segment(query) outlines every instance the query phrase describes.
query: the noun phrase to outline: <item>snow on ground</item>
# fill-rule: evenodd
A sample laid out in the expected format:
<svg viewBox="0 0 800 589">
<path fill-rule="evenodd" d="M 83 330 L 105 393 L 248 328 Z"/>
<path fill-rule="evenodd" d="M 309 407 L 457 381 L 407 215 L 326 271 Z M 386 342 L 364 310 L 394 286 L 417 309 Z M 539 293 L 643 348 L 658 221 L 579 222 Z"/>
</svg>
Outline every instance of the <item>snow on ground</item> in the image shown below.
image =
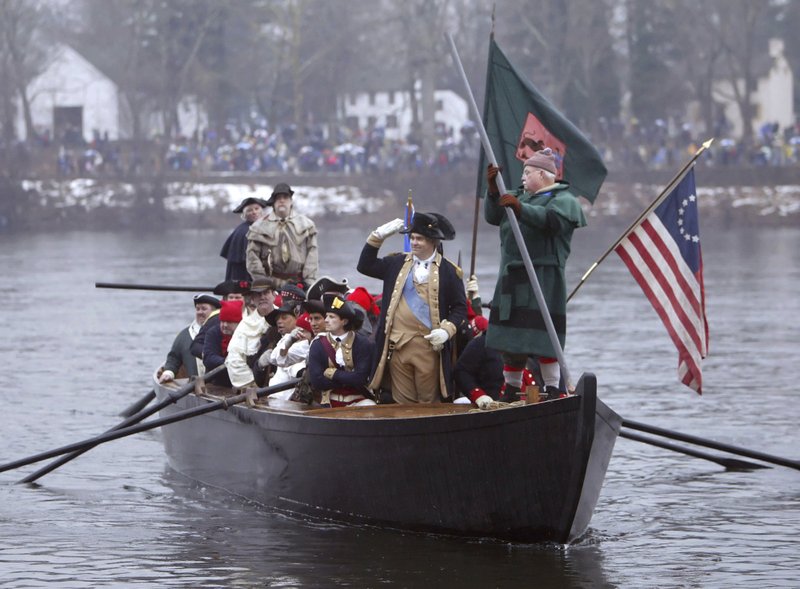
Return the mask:
<svg viewBox="0 0 800 589">
<path fill-rule="evenodd" d="M 88 211 L 100 207 L 131 207 L 137 203 L 135 186 L 128 183 L 100 181 L 93 179 L 74 179 L 64 181 L 26 180 L 22 182 L 23 189 L 38 195 L 41 205 L 59 208 L 81 207 Z M 194 213 L 215 210 L 226 212 L 233 210 L 243 199 L 251 196 L 268 200 L 273 187 L 264 185 L 230 184 L 225 183 L 209 184 L 182 182 L 166 183 L 167 196 L 163 199 L 166 210 Z M 356 187 L 342 185 L 333 187 L 294 186 L 294 203 L 298 211 L 311 217 L 321 217 L 327 215 L 350 215 L 377 212 L 391 200 L 387 193 L 376 197 L 367 197 Z"/>
</svg>

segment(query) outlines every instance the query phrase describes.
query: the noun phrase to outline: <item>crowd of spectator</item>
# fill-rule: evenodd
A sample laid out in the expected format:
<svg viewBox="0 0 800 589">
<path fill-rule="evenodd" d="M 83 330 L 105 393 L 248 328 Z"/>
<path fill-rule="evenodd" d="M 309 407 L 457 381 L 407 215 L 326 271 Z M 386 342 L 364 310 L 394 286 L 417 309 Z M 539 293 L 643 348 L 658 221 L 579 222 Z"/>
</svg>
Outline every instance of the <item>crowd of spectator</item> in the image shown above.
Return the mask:
<svg viewBox="0 0 800 589">
<path fill-rule="evenodd" d="M 282 173 L 383 174 L 429 170 L 440 172 L 456 169 L 474 171 L 480 149 L 480 139 L 474 124 L 468 123 L 458 130 L 437 128 L 435 152 L 426 158 L 415 138 L 395 139 L 385 129 L 377 127 L 368 131 L 352 131 L 343 127 L 327 134 L 320 125 L 300 130 L 294 125 L 279 126 L 272 130 L 265 124 L 250 126 L 228 124 L 219 132 L 212 129 L 167 141 L 159 137 L 143 142 L 110 141 L 107 134 L 95 132 L 91 141 L 85 142 L 74 129 L 67 129 L 55 142 L 44 132 L 28 145 L 17 144 L 10 149 L 0 148 L 0 153 L 11 154 L 24 163 L 36 159 L 36 152 L 56 153 L 56 172 L 61 176 L 89 175 L 118 177 L 162 172 L 206 174 L 223 173 L 256 174 L 274 172 Z M 688 122 L 658 119 L 645 125 L 634 119 L 627 124 L 601 119 L 591 139 L 601 152 L 609 169 L 674 169 L 687 160 L 707 137 L 696 132 Z M 800 162 L 800 123 L 782 129 L 777 123 L 764 124 L 752 141 L 745 142 L 732 139 L 728 124 L 722 119 L 710 136 L 717 138 L 699 164 L 710 166 L 795 166 Z"/>
</svg>

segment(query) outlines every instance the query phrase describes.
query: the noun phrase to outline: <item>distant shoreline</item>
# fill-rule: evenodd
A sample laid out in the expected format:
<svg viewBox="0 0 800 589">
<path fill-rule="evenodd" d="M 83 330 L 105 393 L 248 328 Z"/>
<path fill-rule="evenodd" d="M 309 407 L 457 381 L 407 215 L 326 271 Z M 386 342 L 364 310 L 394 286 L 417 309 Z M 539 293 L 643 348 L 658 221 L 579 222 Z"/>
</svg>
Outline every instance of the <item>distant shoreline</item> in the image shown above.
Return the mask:
<svg viewBox="0 0 800 589">
<path fill-rule="evenodd" d="M 135 183 L 108 179 L 74 178 L 69 179 L 23 180 L 14 185 L 7 182 L 0 185 L 0 231 L 106 230 L 132 228 L 229 228 L 239 218 L 230 211 L 246 196 L 269 198 L 272 182 L 242 182 L 240 178 L 218 178 L 216 182 L 173 178 L 161 184 L 146 180 Z M 457 174 L 435 176 L 419 175 L 404 177 L 300 177 L 291 179 L 297 208 L 323 226 L 342 221 L 372 224 L 401 215 L 409 188 L 413 189 L 415 206 L 419 210 L 437 210 L 458 221 L 470 223 L 474 212 L 475 178 Z M 699 184 L 703 177 L 698 170 L 698 193 L 701 223 L 728 226 L 797 226 L 800 218 L 800 181 L 793 177 L 794 183 L 752 186 L 712 186 Z M 594 207 L 582 200 L 588 220 L 606 218 L 620 224 L 631 222 L 664 187 L 660 184 L 618 182 L 613 174 L 604 185 Z"/>
</svg>

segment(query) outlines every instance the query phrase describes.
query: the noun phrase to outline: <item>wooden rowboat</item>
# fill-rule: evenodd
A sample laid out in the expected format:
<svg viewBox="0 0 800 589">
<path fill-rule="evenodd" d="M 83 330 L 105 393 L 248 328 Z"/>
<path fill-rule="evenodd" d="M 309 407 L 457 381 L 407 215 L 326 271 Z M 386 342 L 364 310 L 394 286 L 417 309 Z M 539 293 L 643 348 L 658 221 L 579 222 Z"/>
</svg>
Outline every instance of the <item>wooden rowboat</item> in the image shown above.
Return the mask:
<svg viewBox="0 0 800 589">
<path fill-rule="evenodd" d="M 587 373 L 581 377 L 575 395 L 558 400 L 489 411 L 472 410 L 469 405 L 386 405 L 303 410 L 286 401 L 253 407 L 239 405 L 162 427 L 163 439 L 170 467 L 191 478 L 243 496 L 270 507 L 309 517 L 406 530 L 494 538 L 511 541 L 570 543 L 585 533 L 596 504 L 622 419 L 597 398 L 595 376 Z M 211 402 L 192 393 L 161 411 L 162 416 Z M 155 385 L 160 400 L 177 384 Z"/>
</svg>

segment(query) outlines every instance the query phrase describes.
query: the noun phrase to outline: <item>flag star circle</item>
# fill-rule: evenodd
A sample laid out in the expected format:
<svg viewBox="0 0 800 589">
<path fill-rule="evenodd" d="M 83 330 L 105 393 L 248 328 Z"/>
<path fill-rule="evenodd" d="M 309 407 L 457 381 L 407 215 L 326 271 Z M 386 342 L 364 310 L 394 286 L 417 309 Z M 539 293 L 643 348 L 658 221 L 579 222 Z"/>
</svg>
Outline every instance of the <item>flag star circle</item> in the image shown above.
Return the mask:
<svg viewBox="0 0 800 589">
<path fill-rule="evenodd" d="M 683 217 L 685 213 L 685 208 L 691 200 L 692 203 L 696 200 L 696 196 L 692 194 L 688 198 L 682 201 L 682 206 L 678 208 L 678 215 L 677 224 L 679 228 L 679 234 L 682 235 L 687 242 L 699 243 L 699 235 L 692 235 L 685 230 Z"/>
</svg>

